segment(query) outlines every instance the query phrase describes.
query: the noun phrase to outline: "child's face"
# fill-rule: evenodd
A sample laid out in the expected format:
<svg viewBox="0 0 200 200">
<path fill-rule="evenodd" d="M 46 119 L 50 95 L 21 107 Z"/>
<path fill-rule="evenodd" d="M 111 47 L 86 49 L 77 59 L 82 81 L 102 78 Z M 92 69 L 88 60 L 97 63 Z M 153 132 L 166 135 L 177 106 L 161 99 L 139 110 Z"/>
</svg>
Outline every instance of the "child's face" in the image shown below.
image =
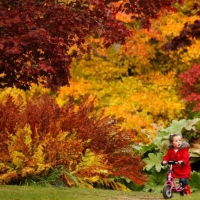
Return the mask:
<svg viewBox="0 0 200 200">
<path fill-rule="evenodd" d="M 174 136 L 173 139 L 172 145 L 173 145 L 175 149 L 179 149 L 182 143 L 182 137 L 180 136 Z"/>
</svg>

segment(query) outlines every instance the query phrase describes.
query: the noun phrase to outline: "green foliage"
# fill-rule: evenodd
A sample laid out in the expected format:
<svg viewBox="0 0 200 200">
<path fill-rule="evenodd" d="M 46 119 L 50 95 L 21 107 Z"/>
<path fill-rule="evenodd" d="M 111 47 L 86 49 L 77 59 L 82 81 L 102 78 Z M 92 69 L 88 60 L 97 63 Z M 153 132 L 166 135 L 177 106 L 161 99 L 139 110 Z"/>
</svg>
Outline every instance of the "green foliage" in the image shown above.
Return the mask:
<svg viewBox="0 0 200 200">
<path fill-rule="evenodd" d="M 31 176 L 27 176 L 23 183 L 22 181 L 21 184 L 22 185 L 27 185 L 29 186 L 34 185 L 48 187 L 46 186 L 61 187 L 72 187 L 89 188 L 93 188 L 92 185 L 92 183 L 87 181 L 87 180 L 80 178 L 74 174 L 71 173 L 66 167 L 62 166 L 58 166 L 55 168 L 51 168 L 46 176 L 36 175 Z"/>
<path fill-rule="evenodd" d="M 171 124 L 166 128 L 165 129 L 161 129 L 158 134 L 157 134 L 153 140 L 153 144 L 155 144 L 161 152 L 165 152 L 167 150 L 169 143 L 169 135 L 172 134 L 176 133 L 180 133 L 183 128 L 184 126 L 185 128 L 186 120 L 187 119 L 182 119 L 178 121 L 177 120 L 173 120 Z"/>
<path fill-rule="evenodd" d="M 124 191 L 128 191 L 130 190 L 123 182 L 119 181 L 114 178 L 111 178 L 107 179 L 99 179 L 94 183 L 95 185 L 95 187 L 100 188 L 108 189 L 119 190 Z"/>
<path fill-rule="evenodd" d="M 121 178 L 115 178 L 115 181 L 120 183 L 124 185 L 129 189 L 132 191 L 141 191 L 144 187 L 144 185 L 138 185 L 134 184 L 131 180 L 124 177 L 119 177 Z"/>
<path fill-rule="evenodd" d="M 63 171 L 61 169 L 55 168 L 56 169 L 51 169 L 47 175 L 45 176 L 36 175 L 32 176 L 27 176 L 23 184 L 22 182 L 22 185 L 29 185 L 29 186 L 33 185 L 48 186 L 54 186 L 65 187 L 66 185 L 62 179 L 60 178 L 62 174 Z"/>
<path fill-rule="evenodd" d="M 168 147 L 169 143 L 168 139 L 170 134 L 177 133 L 182 133 L 184 138 L 188 140 L 189 141 L 191 146 L 190 150 L 191 162 L 194 162 L 200 158 L 199 145 L 199 124 L 200 120 L 199 118 L 195 118 L 193 119 L 183 119 L 178 121 L 174 120 L 172 122 L 167 128 L 163 129 L 160 130 L 158 135 L 154 138 L 153 143 L 149 146 L 150 150 L 152 146 L 156 148 L 154 148 L 154 153 L 149 153 L 147 157 L 143 159 L 147 164 L 144 169 L 149 173 L 148 179 L 148 183 L 146 184 L 145 185 L 144 190 L 147 191 L 151 191 L 160 190 L 162 185 L 163 184 L 164 184 L 163 180 L 167 180 L 162 177 L 163 176 L 163 172 L 166 172 L 166 167 L 162 167 L 161 164 L 163 153 L 165 153 Z M 199 186 L 200 178 L 199 173 L 198 173 L 194 171 L 191 175 L 191 179 L 189 180 L 191 187 L 195 189 L 193 190 L 198 190 Z M 161 183 L 161 186 L 158 185 Z"/>
<path fill-rule="evenodd" d="M 166 170 L 162 170 L 158 172 L 154 167 L 151 171 L 151 172 L 148 176 L 148 180 L 147 185 L 146 183 L 143 189 L 143 191 L 150 192 L 161 192 L 163 187 L 166 180 Z"/>
<path fill-rule="evenodd" d="M 161 164 L 163 155 L 162 153 L 153 154 L 155 153 L 149 153 L 147 158 L 142 159 L 146 162 L 146 166 L 143 168 L 147 171 L 151 171 L 153 167 L 154 168 L 155 168 L 156 171 L 159 172 L 164 168 Z"/>
<path fill-rule="evenodd" d="M 146 166 L 144 168 L 148 175 L 148 181 L 144 186 L 143 190 L 147 192 L 151 192 L 154 191 L 159 192 L 161 191 L 164 184 L 166 180 L 166 171 L 167 167 L 166 166 L 162 166 L 161 164 L 163 156 L 163 154 L 161 153 L 149 153 L 147 158 L 142 159 L 146 162 Z"/>
<path fill-rule="evenodd" d="M 197 118 L 193 119 L 182 119 L 178 121 L 177 120 L 173 120 L 171 124 L 166 128 L 165 129 L 161 129 L 154 139 L 153 142 L 153 143 L 157 145 L 161 152 L 162 151 L 166 151 L 167 147 L 168 147 L 169 143 L 168 139 L 170 134 L 178 133 L 182 133 L 183 137 L 188 141 L 190 141 L 194 138 L 199 138 L 200 136 L 198 132 L 200 129 L 200 118 Z"/>
<path fill-rule="evenodd" d="M 200 173 L 195 171 L 194 170 L 191 174 L 191 178 L 188 180 L 190 185 L 192 189 L 196 191 L 200 191 Z"/>
<path fill-rule="evenodd" d="M 167 134 L 171 134 L 181 132 L 182 128 L 184 127 L 186 123 L 186 119 L 182 119 L 178 121 L 177 120 L 173 120 L 171 124 L 165 129 L 162 129 L 161 132 L 166 132 Z"/>
<path fill-rule="evenodd" d="M 139 151 L 143 158 L 149 157 L 148 156 L 149 153 L 156 153 L 158 149 L 157 145 L 154 143 L 152 143 L 148 145 L 143 145 L 139 144 L 137 145 L 133 145 L 133 147 L 138 153 Z"/>
</svg>

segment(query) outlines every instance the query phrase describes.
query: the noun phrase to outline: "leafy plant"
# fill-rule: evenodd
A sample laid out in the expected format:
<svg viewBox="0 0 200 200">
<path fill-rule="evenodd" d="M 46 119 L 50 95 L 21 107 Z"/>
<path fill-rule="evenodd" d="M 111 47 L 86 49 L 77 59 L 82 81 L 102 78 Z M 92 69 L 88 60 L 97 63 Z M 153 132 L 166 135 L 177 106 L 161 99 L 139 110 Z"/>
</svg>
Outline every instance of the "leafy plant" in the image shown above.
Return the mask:
<svg viewBox="0 0 200 200">
<path fill-rule="evenodd" d="M 149 153 L 147 158 L 142 159 L 146 162 L 146 167 L 145 165 L 144 170 L 149 171 L 150 171 L 154 168 L 156 172 L 162 172 L 160 171 L 164 168 L 161 164 L 163 155 L 162 153 L 153 154 L 155 153 Z"/>
<path fill-rule="evenodd" d="M 117 190 L 128 191 L 130 190 L 126 185 L 124 182 L 118 181 L 119 180 L 114 178 L 110 178 L 108 179 L 99 179 L 94 183 L 93 183 L 97 189 L 98 188 L 110 189 Z"/>
<path fill-rule="evenodd" d="M 66 187 L 67 184 L 65 183 L 63 179 L 61 179 L 63 171 L 62 169 L 56 168 L 54 169 L 49 170 L 49 173 L 45 176 L 36 175 L 32 176 L 27 176 L 25 180 L 20 184 L 25 185 L 33 185 L 48 186 Z"/>
<path fill-rule="evenodd" d="M 188 180 L 191 187 L 195 192 L 200 190 L 200 173 L 199 173 L 195 171 L 194 170 L 191 174 L 191 178 Z"/>
<path fill-rule="evenodd" d="M 147 192 L 150 192 L 155 191 L 159 192 L 161 191 L 163 186 L 166 179 L 166 171 L 167 167 L 166 166 L 162 166 L 161 163 L 162 162 L 163 154 L 158 152 L 159 153 L 149 153 L 147 158 L 142 159 L 146 162 L 146 166 L 144 168 L 148 175 L 148 181 L 144 186 L 143 190 Z"/>
<path fill-rule="evenodd" d="M 140 185 L 144 183 L 146 179 L 145 175 L 141 170 L 145 164 L 142 160 L 140 154 L 133 152 L 132 146 L 134 144 L 129 139 L 130 131 L 121 128 L 120 123 L 124 120 L 113 116 L 104 116 L 103 112 L 98 114 L 94 111 L 94 105 L 95 99 L 91 100 L 86 96 L 78 106 L 72 98 L 65 106 L 59 107 L 54 99 L 46 94 L 40 95 L 36 93 L 32 98 L 28 98 L 24 103 L 21 97 L 15 99 L 10 95 L 5 98 L 0 104 L 0 124 L 2 128 L 0 132 L 0 136 L 2 144 L 0 147 L 0 173 L 1 171 L 0 179 L 2 183 L 21 183 L 25 182 L 32 177 L 34 182 L 44 184 L 52 181 L 54 175 L 57 176 L 60 172 L 55 170 L 63 166 L 67 171 L 63 176 L 66 184 L 70 187 L 83 185 L 91 187 L 92 183 L 105 179 L 105 184 L 109 179 L 112 186 L 112 180 L 109 178 L 118 177 L 126 177 L 135 183 Z M 77 181 L 69 176 L 78 177 Z M 57 178 L 53 184 L 59 184 Z"/>
<path fill-rule="evenodd" d="M 162 170 L 159 172 L 155 170 L 157 169 L 153 168 L 151 171 L 151 172 L 148 176 L 148 181 L 145 185 L 143 189 L 143 191 L 150 192 L 159 192 L 159 194 L 162 190 L 164 184 L 166 180 L 166 170 Z"/>
<path fill-rule="evenodd" d="M 167 128 L 163 129 L 160 130 L 159 134 L 155 137 L 153 141 L 158 147 L 161 151 L 166 151 L 167 148 L 169 143 L 168 139 L 170 134 L 178 133 L 182 133 L 183 137 L 189 142 L 195 143 L 195 140 L 200 137 L 199 132 L 200 128 L 199 126 L 200 122 L 200 118 L 194 118 L 196 119 L 191 119 L 185 120 L 187 119 L 182 119 L 178 121 L 174 120 L 172 122 Z M 192 152 L 194 150 L 191 150 L 191 154 Z"/>
</svg>

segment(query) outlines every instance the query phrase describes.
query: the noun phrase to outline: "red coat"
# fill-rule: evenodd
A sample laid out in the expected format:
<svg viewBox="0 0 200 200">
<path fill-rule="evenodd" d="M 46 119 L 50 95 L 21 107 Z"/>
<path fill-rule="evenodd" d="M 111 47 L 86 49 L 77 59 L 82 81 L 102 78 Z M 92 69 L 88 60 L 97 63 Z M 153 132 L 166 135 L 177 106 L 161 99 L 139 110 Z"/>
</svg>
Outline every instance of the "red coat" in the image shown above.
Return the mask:
<svg viewBox="0 0 200 200">
<path fill-rule="evenodd" d="M 190 178 L 191 168 L 189 160 L 189 148 L 187 147 L 182 147 L 184 148 L 180 148 L 176 153 L 174 150 L 174 148 L 169 149 L 166 154 L 163 158 L 163 161 L 167 161 L 167 162 L 171 160 L 174 161 L 181 161 L 181 159 L 184 163 L 184 165 L 180 165 L 180 164 L 173 165 L 173 171 L 172 176 L 175 178 Z"/>
</svg>

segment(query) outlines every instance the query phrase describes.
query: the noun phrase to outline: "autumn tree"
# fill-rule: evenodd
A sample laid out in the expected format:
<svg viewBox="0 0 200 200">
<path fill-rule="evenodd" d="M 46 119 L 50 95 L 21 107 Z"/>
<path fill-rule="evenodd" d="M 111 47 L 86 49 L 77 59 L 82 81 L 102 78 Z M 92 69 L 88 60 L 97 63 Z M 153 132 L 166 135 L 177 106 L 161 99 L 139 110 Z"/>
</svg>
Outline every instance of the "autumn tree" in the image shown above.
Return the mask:
<svg viewBox="0 0 200 200">
<path fill-rule="evenodd" d="M 169 50 L 176 50 L 180 48 L 185 48 L 183 47 L 191 46 L 192 44 L 192 40 L 195 39 L 199 39 L 200 37 L 200 20 L 197 20 L 193 22 L 195 23 L 190 24 L 186 23 L 183 28 L 179 35 L 173 38 L 173 40 L 165 44 L 164 48 L 168 51 Z"/>
<path fill-rule="evenodd" d="M 129 0 L 125 0 L 123 1 L 119 1 L 119 7 L 120 11 L 130 14 L 131 18 L 135 18 L 141 20 L 142 26 L 142 27 L 149 28 L 151 24 L 150 20 L 153 19 L 158 19 L 158 18 L 162 11 L 166 10 L 169 11 L 176 11 L 176 9 L 174 6 L 175 3 L 178 3 L 183 6 L 184 0 L 159 0 L 155 1 L 151 0 L 142 0 L 144 1 L 136 0 L 135 1 Z"/>
<path fill-rule="evenodd" d="M 200 64 L 196 64 L 191 67 L 191 68 L 184 72 L 179 75 L 179 77 L 182 82 L 182 84 L 180 88 L 180 93 L 182 97 L 187 103 L 190 109 L 190 111 L 200 111 Z"/>
<path fill-rule="evenodd" d="M 1 20 L 0 25 L 0 87 L 2 88 L 15 86 L 22 89 L 29 89 L 31 83 L 41 83 L 45 86 L 54 89 L 58 86 L 69 85 L 69 80 L 70 76 L 69 67 L 73 59 L 77 57 L 78 52 L 82 53 L 88 50 L 88 46 L 85 39 L 88 35 L 95 35 L 104 39 L 103 45 L 107 47 L 112 44 L 118 42 L 124 42 L 125 38 L 130 35 L 130 31 L 127 30 L 123 24 L 116 20 L 116 14 L 120 11 L 132 13 L 132 16 L 142 19 L 144 26 L 149 26 L 149 19 L 158 17 L 158 13 L 164 9 L 170 9 L 177 0 L 142 1 L 96 0 L 75 0 L 77 1 L 64 0 L 61 2 L 53 0 L 21 0 L 17 1 L 7 0 L 2 0 L 0 4 L 0 16 Z M 112 4 L 114 3 L 118 2 L 118 6 Z"/>
<path fill-rule="evenodd" d="M 183 50 L 184 54 L 190 55 L 192 51 L 193 63 L 186 71 L 185 71 L 179 74 L 179 77 L 182 83 L 181 87 L 180 88 L 180 94 L 182 97 L 187 103 L 189 109 L 188 112 L 198 111 L 200 110 L 199 87 L 199 81 L 200 77 L 199 70 L 200 64 L 199 66 L 200 60 L 199 48 L 200 40 L 200 20 L 196 19 L 193 23 L 186 23 L 178 35 L 164 45 L 164 49 L 169 52 L 172 51 L 179 51 Z M 190 13 L 187 14 L 189 15 L 194 15 L 200 16 L 200 5 L 196 0 L 192 1 L 191 9 Z M 188 63 L 189 59 L 183 59 Z"/>
<path fill-rule="evenodd" d="M 98 34 L 104 38 L 104 44 L 108 46 L 114 42 L 119 41 L 123 42 L 125 37 L 129 35 L 129 33 L 122 24 L 115 20 L 115 10 L 105 4 L 104 1 L 70 1 L 65 4 L 49 0 L 41 1 L 31 0 L 9 1 L 5 0 L 0 5 L 0 16 L 1 20 L 0 25 L 0 31 L 1 35 L 0 44 L 0 71 L 1 75 L 0 80 L 0 87 L 10 87 L 15 86 L 24 89 L 28 89 L 31 83 L 36 83 L 41 82 L 46 86 L 54 89 L 57 86 L 69 84 L 70 73 L 69 72 L 69 66 L 72 61 L 78 54 L 76 50 L 69 52 L 72 46 L 76 46 L 80 52 L 84 52 L 88 49 L 84 47 L 85 37 L 90 34 Z"/>
<path fill-rule="evenodd" d="M 137 138 L 133 134 L 132 139 L 136 142 L 141 142 L 145 144 L 152 140 L 162 126 L 166 126 L 173 120 L 184 117 L 185 105 L 181 99 L 177 91 L 179 81 L 177 79 L 177 71 L 183 68 L 182 64 L 182 60 L 186 58 L 193 58 L 194 53 L 187 56 L 180 53 L 172 52 L 164 52 L 161 47 L 168 40 L 179 33 L 185 21 L 189 21 L 193 22 L 196 18 L 187 16 L 181 11 L 179 12 L 170 12 L 160 15 L 159 19 L 151 21 L 151 28 L 148 30 L 137 26 L 138 24 L 137 20 L 131 18 L 131 14 L 118 13 L 117 17 L 125 23 L 132 30 L 133 35 L 127 39 L 125 45 L 116 44 L 109 48 L 103 49 L 103 42 L 101 38 L 89 38 L 89 42 L 93 47 L 93 52 L 84 56 L 80 59 L 73 63 L 71 84 L 71 88 L 61 87 L 57 100 L 60 105 L 64 105 L 67 101 L 70 95 L 74 97 L 78 103 L 84 94 L 94 95 L 98 97 L 97 109 L 106 108 L 106 114 L 112 114 L 125 118 L 123 126 L 133 129 L 137 132 Z M 184 11 L 190 10 L 190 6 L 187 6 Z"/>
</svg>

